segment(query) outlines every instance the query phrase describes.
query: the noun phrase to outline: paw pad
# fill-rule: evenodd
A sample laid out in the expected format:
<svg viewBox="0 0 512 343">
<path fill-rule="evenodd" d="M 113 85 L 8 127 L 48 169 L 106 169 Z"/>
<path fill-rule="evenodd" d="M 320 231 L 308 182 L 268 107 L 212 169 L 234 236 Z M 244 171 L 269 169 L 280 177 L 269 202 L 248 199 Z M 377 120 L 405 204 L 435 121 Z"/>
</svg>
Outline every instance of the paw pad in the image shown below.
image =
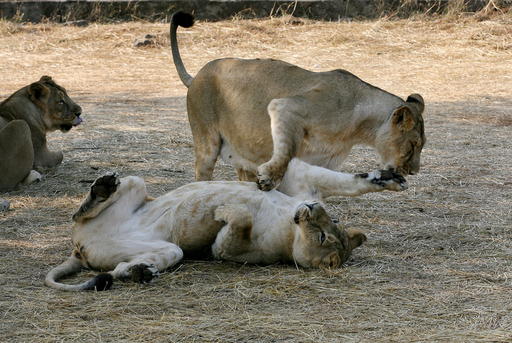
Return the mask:
<svg viewBox="0 0 512 343">
<path fill-rule="evenodd" d="M 152 281 L 160 275 L 160 274 L 154 265 L 144 263 L 140 263 L 135 265 L 130 268 L 131 274 L 131 279 L 136 282 L 141 283 L 148 283 Z"/>
<path fill-rule="evenodd" d="M 117 188 L 120 183 L 119 176 L 117 172 L 112 172 L 114 173 L 109 173 L 97 179 L 92 186 L 92 193 L 98 196 L 106 199 L 113 193 L 117 190 Z"/>
<path fill-rule="evenodd" d="M 259 189 L 265 191 L 269 191 L 273 189 L 275 185 L 274 181 L 267 175 L 265 174 L 258 174 L 258 181 L 257 181 Z"/>
</svg>

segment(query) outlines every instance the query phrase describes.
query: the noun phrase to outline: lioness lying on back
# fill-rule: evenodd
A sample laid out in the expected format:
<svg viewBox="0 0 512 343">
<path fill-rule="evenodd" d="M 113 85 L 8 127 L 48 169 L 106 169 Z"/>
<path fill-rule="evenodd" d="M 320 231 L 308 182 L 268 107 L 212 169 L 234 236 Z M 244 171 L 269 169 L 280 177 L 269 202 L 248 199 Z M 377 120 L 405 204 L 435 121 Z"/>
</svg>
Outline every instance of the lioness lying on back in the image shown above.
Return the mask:
<svg viewBox="0 0 512 343">
<path fill-rule="evenodd" d="M 176 32 L 178 26 L 189 27 L 193 25 L 193 16 L 183 12 L 178 12 L 172 16 L 170 31 L 172 51 L 175 65 L 181 80 L 188 87 L 187 107 L 194 143 L 196 181 L 211 180 L 218 155 L 228 163 L 235 166 L 240 180 L 257 181 L 263 190 L 269 190 L 279 183 L 291 159 L 295 157 L 314 165 L 336 170 L 346 158 L 355 144 L 374 146 L 385 168 L 393 168 L 404 176 L 417 173 L 420 168 L 420 154 L 425 142 L 423 119 L 424 101 L 420 95 L 412 94 L 405 101 L 389 93 L 370 85 L 344 70 L 317 73 L 308 71 L 282 61 L 267 59 L 246 60 L 231 58 L 218 59 L 210 62 L 201 69 L 194 79 L 186 70 L 179 54 Z"/>
<path fill-rule="evenodd" d="M 0 103 L 0 191 L 10 190 L 15 188 L 22 183 L 28 184 L 41 176 L 31 169 L 53 167 L 62 162 L 63 154 L 59 151 L 50 151 L 47 146 L 46 135 L 50 131 L 60 130 L 67 133 L 74 126 L 78 125 L 83 121 L 80 117 L 82 109 L 70 99 L 64 88 L 58 85 L 48 76 L 43 76 L 39 81 L 22 88 Z"/>
<path fill-rule="evenodd" d="M 347 231 L 331 220 L 320 203 L 323 198 L 335 195 L 360 194 L 372 191 L 390 190 L 399 191 L 408 188 L 405 179 L 398 174 L 388 171 L 375 172 L 368 174 L 348 175 L 313 166 L 294 159 L 283 180 L 283 185 L 292 197 L 277 191 L 261 192 L 253 182 L 199 182 L 186 185 L 156 199 L 148 198 L 144 181 L 137 177 L 118 178 L 117 174 L 109 174 L 96 180 L 77 213 L 72 217 L 75 222 L 72 238 L 75 249 L 69 259 L 48 274 L 44 283 L 48 286 L 64 290 L 108 289 L 112 283 L 112 278 L 129 278 L 141 282 L 150 281 L 162 271 L 184 258 L 203 258 L 211 256 L 218 259 L 261 264 L 294 263 L 304 267 L 338 268 L 350 257 L 351 251 L 365 241 L 365 235 L 358 231 Z M 77 272 L 82 268 L 91 268 L 108 272 L 80 285 L 69 285 L 58 283 L 59 279 Z"/>
</svg>

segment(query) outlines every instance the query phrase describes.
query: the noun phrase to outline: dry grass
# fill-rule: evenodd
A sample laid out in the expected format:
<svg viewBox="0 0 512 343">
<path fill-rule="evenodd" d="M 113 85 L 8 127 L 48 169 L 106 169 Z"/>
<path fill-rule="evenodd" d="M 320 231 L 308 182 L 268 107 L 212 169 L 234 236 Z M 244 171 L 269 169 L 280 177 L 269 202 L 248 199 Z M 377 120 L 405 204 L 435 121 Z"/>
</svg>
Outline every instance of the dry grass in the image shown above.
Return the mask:
<svg viewBox="0 0 512 343">
<path fill-rule="evenodd" d="M 512 340 L 512 236 L 510 160 L 512 89 L 512 18 L 508 15 L 487 19 L 463 18 L 331 23 L 300 20 L 295 26 L 283 19 L 199 23 L 192 29 L 179 31 L 180 46 L 186 66 L 193 75 L 209 60 L 223 56 L 279 58 L 312 70 L 347 69 L 367 81 L 403 97 L 417 91 L 427 99 L 425 119 L 428 138 L 421 174 L 409 178 L 411 188 L 405 193 L 370 194 L 356 198 L 335 198 L 328 202 L 329 210 L 349 227 L 365 228 L 369 240 L 343 269 L 334 271 L 298 270 L 293 266 L 262 267 L 222 262 L 187 261 L 166 272 L 154 285 L 118 283 L 109 293 L 62 293 L 43 287 L 44 275 L 71 253 L 71 218 L 88 186 L 80 180 L 91 180 L 109 170 L 145 177 L 152 195 L 159 195 L 193 180 L 192 141 L 185 110 L 185 88 L 179 81 L 171 61 L 167 24 L 125 23 L 77 28 L 48 24 L 14 27 L 3 21 L 0 25 L 0 99 L 45 74 L 53 76 L 83 108 L 85 123 L 68 134 L 50 134 L 50 147 L 65 151 L 64 164 L 46 173 L 43 182 L 21 191 L 0 195 L 12 202 L 12 210 L 0 215 L 0 336 L 6 342 L 38 341 L 95 342 L 278 342 L 503 342 Z M 373 150 L 358 147 L 343 169 L 361 172 L 379 168 Z M 146 33 L 158 35 L 159 46 L 133 49 L 130 42 Z M 216 179 L 235 179 L 233 168 L 219 163 Z M 83 272 L 73 282 L 88 278 L 96 273 Z"/>
</svg>

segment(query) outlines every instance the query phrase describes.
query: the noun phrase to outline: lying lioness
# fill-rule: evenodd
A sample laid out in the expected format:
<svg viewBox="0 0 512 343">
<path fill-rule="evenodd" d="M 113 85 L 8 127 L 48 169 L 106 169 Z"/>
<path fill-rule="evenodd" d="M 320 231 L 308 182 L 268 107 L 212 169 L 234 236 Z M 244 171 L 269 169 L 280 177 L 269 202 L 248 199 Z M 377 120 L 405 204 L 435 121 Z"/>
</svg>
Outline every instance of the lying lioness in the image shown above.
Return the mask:
<svg viewBox="0 0 512 343">
<path fill-rule="evenodd" d="M 348 156 L 353 146 L 359 144 L 375 147 L 382 163 L 386 169 L 393 167 L 403 175 L 419 173 L 420 165 L 420 154 L 426 141 L 423 122 L 424 100 L 419 94 L 412 94 L 405 101 L 398 97 L 365 82 L 347 71 L 311 72 L 285 62 L 271 59 L 260 59 L 248 60 L 233 58 L 218 59 L 208 63 L 193 77 L 187 72 L 180 56 L 176 36 L 177 26 L 190 27 L 194 21 L 192 15 L 178 11 L 172 18 L 170 28 L 171 44 L 174 62 L 181 81 L 188 87 L 187 100 L 187 109 L 194 142 L 195 168 L 196 181 L 212 180 L 214 167 L 218 156 L 236 168 L 240 180 L 258 182 L 262 190 L 268 190 L 278 185 L 291 159 L 296 157 L 311 164 L 336 170 Z"/>
<path fill-rule="evenodd" d="M 357 230 L 346 231 L 330 219 L 320 202 L 324 198 L 335 195 L 360 194 L 372 191 L 390 190 L 399 191 L 408 188 L 405 179 L 392 171 L 379 171 L 368 174 L 348 175 L 313 166 L 294 159 L 282 182 L 292 197 L 274 190 L 267 192 L 260 191 L 255 183 L 241 182 L 199 182 L 186 185 L 156 199 L 148 197 L 144 181 L 137 177 L 127 177 L 120 179 L 116 173 L 107 174 L 94 182 L 88 195 L 73 218 L 75 222 L 72 238 L 75 248 L 69 259 L 61 265 L 50 271 L 45 280 L 45 285 L 63 290 L 104 290 L 111 286 L 112 278 L 131 279 L 141 282 L 149 282 L 161 272 L 184 258 L 206 258 L 211 256 L 218 259 L 259 264 L 294 263 L 306 268 L 313 267 L 338 268 L 350 257 L 352 250 L 366 240 L 365 234 Z M 57 280 L 77 272 L 83 268 L 90 268 L 108 272 L 80 285 L 58 284 Z"/>
<path fill-rule="evenodd" d="M 50 131 L 60 130 L 67 133 L 74 126 L 78 125 L 83 121 L 80 117 L 82 110 L 67 94 L 65 89 L 57 84 L 48 76 L 43 76 L 39 81 L 22 88 L 0 103 L 0 191 L 12 190 L 21 184 L 28 184 L 42 176 L 32 168 L 42 169 L 56 166 L 62 162 L 63 154 L 59 151 L 50 151 L 47 146 L 46 135 Z"/>
</svg>

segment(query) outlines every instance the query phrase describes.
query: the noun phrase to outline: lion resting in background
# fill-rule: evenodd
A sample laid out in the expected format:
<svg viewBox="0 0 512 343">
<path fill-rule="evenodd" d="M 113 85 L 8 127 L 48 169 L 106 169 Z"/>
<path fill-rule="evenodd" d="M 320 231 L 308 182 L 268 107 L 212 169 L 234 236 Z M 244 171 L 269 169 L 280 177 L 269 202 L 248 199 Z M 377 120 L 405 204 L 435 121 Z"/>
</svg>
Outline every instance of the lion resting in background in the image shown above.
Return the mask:
<svg viewBox="0 0 512 343">
<path fill-rule="evenodd" d="M 87 196 L 73 217 L 75 223 L 71 240 L 75 248 L 69 259 L 49 272 L 44 282 L 47 286 L 63 290 L 104 290 L 110 288 L 113 278 L 148 282 L 185 257 L 194 259 L 213 258 L 244 263 L 252 263 L 265 265 L 279 263 L 293 263 L 306 268 L 338 268 L 349 259 L 352 250 L 366 241 L 365 235 L 357 230 L 345 230 L 340 224 L 333 222 L 324 209 L 321 203 L 324 198 L 337 195 L 355 195 L 386 190 L 399 191 L 407 189 L 407 182 L 402 176 L 391 171 L 379 171 L 356 175 L 344 174 L 311 165 L 293 158 L 283 180 L 287 194 L 274 190 L 263 192 L 252 182 L 199 182 L 188 184 L 156 199 L 147 196 L 145 182 L 139 177 L 127 177 L 120 179 L 116 173 L 110 173 L 96 180 Z M 89 268 L 110 273 L 100 274 L 90 281 L 77 285 L 59 283 L 58 280 L 78 272 L 83 268 Z"/>
<path fill-rule="evenodd" d="M 32 169 L 37 168 L 43 169 L 56 166 L 62 162 L 63 154 L 59 151 L 50 151 L 47 146 L 46 135 L 50 131 L 60 130 L 67 133 L 74 126 L 78 125 L 83 121 L 80 117 L 82 111 L 81 107 L 71 100 L 63 87 L 58 85 L 48 76 L 43 76 L 39 81 L 22 88 L 0 103 L 0 191 L 5 191 L 15 189 L 21 184 L 27 184 L 39 178 L 40 174 Z"/>
<path fill-rule="evenodd" d="M 424 100 L 419 94 L 411 94 L 405 101 L 398 97 L 365 82 L 347 71 L 312 72 L 282 61 L 267 59 L 246 60 L 233 58 L 218 59 L 208 63 L 193 78 L 186 70 L 179 54 L 176 32 L 178 26 L 189 27 L 193 25 L 193 15 L 178 11 L 172 17 L 170 31 L 173 59 L 181 81 L 188 87 L 187 100 L 187 110 L 193 136 L 196 181 L 211 180 L 216 161 L 219 156 L 228 163 L 235 166 L 240 180 L 257 181 L 261 189 L 268 190 L 278 186 L 291 159 L 296 157 L 310 164 L 336 170 L 348 156 L 353 146 L 360 144 L 374 147 L 386 169 L 393 168 L 403 176 L 418 173 L 420 166 L 420 154 L 426 141 L 423 122 Z"/>
</svg>

